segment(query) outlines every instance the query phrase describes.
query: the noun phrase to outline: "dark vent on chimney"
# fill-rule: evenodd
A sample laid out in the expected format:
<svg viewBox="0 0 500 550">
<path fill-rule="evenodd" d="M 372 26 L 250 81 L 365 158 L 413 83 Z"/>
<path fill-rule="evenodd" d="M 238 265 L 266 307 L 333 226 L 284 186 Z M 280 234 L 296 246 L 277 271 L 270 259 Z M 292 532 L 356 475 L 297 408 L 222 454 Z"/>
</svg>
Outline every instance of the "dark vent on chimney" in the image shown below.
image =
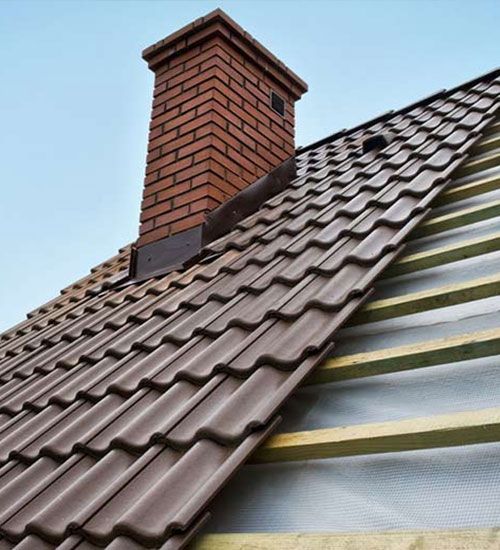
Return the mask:
<svg viewBox="0 0 500 550">
<path fill-rule="evenodd" d="M 283 98 L 278 95 L 275 91 L 271 90 L 271 105 L 272 109 L 280 115 L 285 117 L 285 102 Z"/>
<path fill-rule="evenodd" d="M 381 134 L 376 134 L 365 139 L 362 144 L 363 153 L 365 154 L 375 150 L 380 150 L 384 148 L 391 143 L 393 139 L 393 135 L 388 132 Z"/>
</svg>

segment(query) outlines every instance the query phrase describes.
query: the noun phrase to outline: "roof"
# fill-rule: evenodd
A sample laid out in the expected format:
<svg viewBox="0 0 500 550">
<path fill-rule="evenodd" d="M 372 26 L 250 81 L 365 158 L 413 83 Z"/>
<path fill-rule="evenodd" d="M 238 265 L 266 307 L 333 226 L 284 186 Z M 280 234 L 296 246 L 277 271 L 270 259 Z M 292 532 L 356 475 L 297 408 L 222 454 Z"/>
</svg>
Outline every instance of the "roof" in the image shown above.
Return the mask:
<svg viewBox="0 0 500 550">
<path fill-rule="evenodd" d="M 197 530 L 207 516 L 208 502 L 278 423 L 280 406 L 331 350 L 336 332 L 370 295 L 375 278 L 400 254 L 405 238 L 428 213 L 430 204 L 449 183 L 449 177 L 464 161 L 498 106 L 500 87 L 497 71 L 449 92 L 339 134 L 297 153 L 298 176 L 285 190 L 263 204 L 259 210 L 205 249 L 205 258 L 189 268 L 140 283 L 118 285 L 127 270 L 128 248 L 65 291 L 59 298 L 31 313 L 28 319 L 3 335 L 0 344 L 0 459 L 0 518 L 1 548 L 89 548 L 108 545 L 112 548 L 180 548 Z M 388 146 L 362 153 L 366 138 L 388 135 Z"/>
</svg>

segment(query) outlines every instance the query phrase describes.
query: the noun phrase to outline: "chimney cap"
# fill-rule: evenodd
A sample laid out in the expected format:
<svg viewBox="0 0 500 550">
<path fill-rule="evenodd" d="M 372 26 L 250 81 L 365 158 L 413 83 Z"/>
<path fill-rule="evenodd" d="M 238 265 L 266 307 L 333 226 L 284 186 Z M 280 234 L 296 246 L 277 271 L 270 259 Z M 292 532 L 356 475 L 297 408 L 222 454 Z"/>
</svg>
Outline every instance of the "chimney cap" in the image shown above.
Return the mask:
<svg viewBox="0 0 500 550">
<path fill-rule="evenodd" d="M 252 59 L 266 68 L 270 75 L 279 80 L 285 80 L 290 88 L 294 90 L 297 98 L 308 90 L 307 84 L 281 61 L 247 32 L 222 10 L 218 8 L 198 19 L 143 50 L 142 55 L 151 70 L 155 70 L 158 66 L 165 64 L 172 58 L 202 41 L 206 41 L 211 32 L 223 36 L 248 55 L 251 51 Z M 205 33 L 199 32 L 207 28 Z"/>
</svg>

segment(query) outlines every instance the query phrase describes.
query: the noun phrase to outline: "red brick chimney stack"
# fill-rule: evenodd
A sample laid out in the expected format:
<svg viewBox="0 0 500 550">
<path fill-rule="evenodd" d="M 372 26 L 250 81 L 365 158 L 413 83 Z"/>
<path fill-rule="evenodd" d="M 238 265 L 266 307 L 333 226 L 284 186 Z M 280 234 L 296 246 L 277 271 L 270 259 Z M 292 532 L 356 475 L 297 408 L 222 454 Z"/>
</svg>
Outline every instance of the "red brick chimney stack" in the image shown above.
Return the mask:
<svg viewBox="0 0 500 550">
<path fill-rule="evenodd" d="M 280 164 L 294 154 L 294 104 L 308 88 L 305 83 L 222 11 L 215 10 L 148 48 L 142 54 L 155 75 L 154 94 L 139 237 L 136 246 L 140 248 L 203 224 L 205 212 L 212 210 Z"/>
</svg>

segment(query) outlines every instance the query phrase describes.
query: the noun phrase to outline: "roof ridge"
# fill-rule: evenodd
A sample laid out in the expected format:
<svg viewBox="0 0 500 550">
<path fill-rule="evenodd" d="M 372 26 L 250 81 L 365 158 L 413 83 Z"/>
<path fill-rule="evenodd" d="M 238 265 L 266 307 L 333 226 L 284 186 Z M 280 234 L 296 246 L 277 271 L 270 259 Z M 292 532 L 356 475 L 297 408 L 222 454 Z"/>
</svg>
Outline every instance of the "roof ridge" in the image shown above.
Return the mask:
<svg viewBox="0 0 500 550">
<path fill-rule="evenodd" d="M 427 103 L 432 100 L 447 96 L 461 89 L 468 87 L 485 80 L 489 80 L 493 79 L 500 74 L 500 66 L 451 88 L 444 88 L 411 103 L 399 109 L 392 109 L 356 125 L 350 128 L 345 128 L 337 131 L 327 136 L 309 144 L 303 147 L 298 147 L 295 154 L 301 154 L 328 143 L 337 138 L 348 134 L 378 122 L 382 122 L 397 114 L 403 114 L 419 106 Z"/>
</svg>

